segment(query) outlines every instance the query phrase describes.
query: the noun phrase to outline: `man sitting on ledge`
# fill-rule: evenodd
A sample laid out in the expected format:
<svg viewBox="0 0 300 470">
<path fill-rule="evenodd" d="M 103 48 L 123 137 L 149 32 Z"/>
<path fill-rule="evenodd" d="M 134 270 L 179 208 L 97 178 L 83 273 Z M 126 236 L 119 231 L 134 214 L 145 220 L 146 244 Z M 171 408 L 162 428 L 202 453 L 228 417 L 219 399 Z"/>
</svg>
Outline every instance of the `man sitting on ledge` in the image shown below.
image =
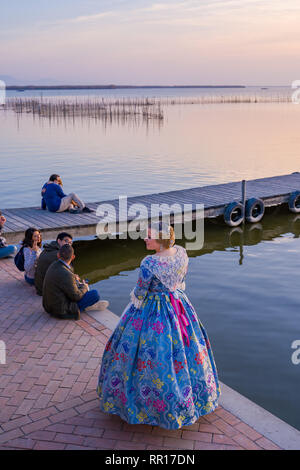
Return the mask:
<svg viewBox="0 0 300 470">
<path fill-rule="evenodd" d="M 37 295 L 42 296 L 43 284 L 46 273 L 50 265 L 55 261 L 57 261 L 57 254 L 61 246 L 65 244 L 72 245 L 73 240 L 71 235 L 66 232 L 62 232 L 57 235 L 56 241 L 53 241 L 44 245 L 43 250 L 38 259 L 35 272 L 35 286 Z"/>
<path fill-rule="evenodd" d="M 70 265 L 75 258 L 73 247 L 69 244 L 65 244 L 58 250 L 58 260 L 51 264 L 46 273 L 43 285 L 43 306 L 46 312 L 53 316 L 63 319 L 71 319 L 80 320 L 80 312 L 91 309 L 95 309 L 102 310 L 108 307 L 108 301 L 100 301 L 100 297 L 97 290 L 89 290 L 88 284 L 84 281 L 79 285 L 76 281 L 76 277 Z"/>
</svg>

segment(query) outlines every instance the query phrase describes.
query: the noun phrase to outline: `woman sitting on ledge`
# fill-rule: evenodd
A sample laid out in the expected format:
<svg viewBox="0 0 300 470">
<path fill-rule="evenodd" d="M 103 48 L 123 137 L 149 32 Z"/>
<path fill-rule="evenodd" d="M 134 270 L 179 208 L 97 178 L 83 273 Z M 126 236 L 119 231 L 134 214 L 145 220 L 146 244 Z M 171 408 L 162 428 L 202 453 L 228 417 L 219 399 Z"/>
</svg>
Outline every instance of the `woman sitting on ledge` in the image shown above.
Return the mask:
<svg viewBox="0 0 300 470">
<path fill-rule="evenodd" d="M 41 234 L 39 230 L 31 227 L 25 231 L 25 237 L 22 243 L 23 249 L 24 258 L 25 280 L 29 285 L 34 285 L 35 274 L 37 262 L 40 255 L 42 251 L 41 246 L 42 248 L 42 238 Z"/>
<path fill-rule="evenodd" d="M 50 176 L 48 183 L 47 181 L 44 185 L 41 192 L 42 197 L 41 208 L 43 209 L 47 209 L 51 212 L 61 212 L 68 211 L 71 213 L 77 213 L 81 212 L 86 213 L 94 212 L 94 210 L 88 208 L 85 204 L 75 193 L 71 193 L 68 195 L 65 194 L 62 189 L 62 180 L 58 174 L 54 174 Z"/>
</svg>

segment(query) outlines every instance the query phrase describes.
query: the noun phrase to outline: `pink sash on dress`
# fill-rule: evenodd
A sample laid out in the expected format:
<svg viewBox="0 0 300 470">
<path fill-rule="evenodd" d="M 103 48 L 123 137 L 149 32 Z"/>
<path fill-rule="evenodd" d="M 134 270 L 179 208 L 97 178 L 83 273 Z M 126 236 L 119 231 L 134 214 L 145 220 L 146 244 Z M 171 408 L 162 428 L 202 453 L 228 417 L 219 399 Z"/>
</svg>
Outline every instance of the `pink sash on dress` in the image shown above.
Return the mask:
<svg viewBox="0 0 300 470">
<path fill-rule="evenodd" d="M 185 340 L 188 347 L 190 344 L 190 342 L 188 334 L 186 328 L 189 324 L 189 322 L 186 316 L 184 308 L 182 303 L 180 299 L 175 299 L 173 295 L 174 294 L 169 293 L 170 297 L 171 303 L 177 315 L 182 335 L 183 341 Z"/>
</svg>

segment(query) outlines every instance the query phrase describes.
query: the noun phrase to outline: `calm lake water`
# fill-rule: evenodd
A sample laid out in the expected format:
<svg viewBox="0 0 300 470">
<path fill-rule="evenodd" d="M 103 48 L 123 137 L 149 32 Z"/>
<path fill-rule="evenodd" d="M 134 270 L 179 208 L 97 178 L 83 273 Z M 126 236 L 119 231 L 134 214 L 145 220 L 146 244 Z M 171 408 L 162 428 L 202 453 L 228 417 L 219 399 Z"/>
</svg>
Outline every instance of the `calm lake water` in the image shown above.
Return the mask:
<svg viewBox="0 0 300 470">
<path fill-rule="evenodd" d="M 76 191 L 86 201 L 100 201 L 124 195 L 130 196 L 289 173 L 300 170 L 300 107 L 291 103 L 256 103 L 246 104 L 169 105 L 163 107 L 164 119 L 145 122 L 132 120 L 105 122 L 92 120 L 57 121 L 0 111 L 0 208 L 33 206 L 40 204 L 40 188 L 51 173 L 61 173 L 65 192 Z M 218 224 L 206 226 L 204 248 L 198 252 L 190 252 L 190 263 L 187 281 L 187 292 L 209 334 L 221 380 L 300 430 L 300 407 L 298 398 L 300 386 L 300 365 L 293 365 L 291 343 L 300 338 L 299 316 L 300 306 L 299 276 L 300 272 L 300 218 L 282 210 L 266 215 L 261 223 L 251 227 L 247 225 L 243 234 Z M 89 279 L 110 302 L 111 310 L 120 315 L 129 300 L 129 293 L 135 284 L 141 259 L 147 254 L 142 241 L 94 241 L 76 243 L 76 268 L 79 274 Z M 288 93 L 288 89 L 261 90 L 250 87 L 246 89 L 198 90 L 185 89 L 173 90 L 114 90 L 113 96 L 191 97 L 209 93 L 220 94 Z M 65 91 L 56 94 L 62 96 L 83 95 L 87 92 Z M 90 95 L 112 96 L 111 90 L 92 91 Z M 24 96 L 40 96 L 40 92 L 18 94 Z M 43 92 L 43 96 L 53 96 L 55 92 Z"/>
<path fill-rule="evenodd" d="M 35 118 L 30 114 L 18 115 L 11 111 L 7 112 L 0 111 L 0 191 L 2 208 L 40 205 L 40 188 L 52 172 L 61 174 L 66 192 L 76 191 L 86 202 L 98 201 L 116 198 L 121 194 L 130 196 L 239 180 L 290 173 L 299 170 L 300 140 L 299 128 L 300 122 L 300 106 L 290 103 L 258 103 L 246 104 L 171 105 L 163 107 L 164 121 L 150 120 L 147 125 L 129 120 L 124 125 L 120 120 L 109 123 L 91 119 L 62 121 L 58 124 L 45 118 Z M 133 97 L 146 95 L 184 97 L 204 93 L 232 94 L 284 93 L 276 89 L 262 91 L 249 87 L 249 89 L 195 90 L 188 89 L 172 90 L 115 90 L 114 93 Z M 111 91 L 107 90 L 102 92 L 106 97 Z"/>
</svg>

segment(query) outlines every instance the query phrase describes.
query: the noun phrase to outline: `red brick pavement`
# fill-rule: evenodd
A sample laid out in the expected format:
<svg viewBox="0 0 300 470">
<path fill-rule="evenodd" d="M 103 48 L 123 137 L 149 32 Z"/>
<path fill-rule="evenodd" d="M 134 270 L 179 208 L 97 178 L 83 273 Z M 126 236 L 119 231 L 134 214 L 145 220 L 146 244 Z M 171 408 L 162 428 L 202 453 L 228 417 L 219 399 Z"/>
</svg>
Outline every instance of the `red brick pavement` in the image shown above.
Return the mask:
<svg viewBox="0 0 300 470">
<path fill-rule="evenodd" d="M 179 430 L 167 430 L 147 425 L 129 425 L 116 416 L 106 415 L 99 410 L 96 387 L 102 353 L 111 331 L 86 314 L 82 315 L 79 321 L 63 321 L 49 317 L 43 310 L 40 297 L 36 296 L 33 288 L 25 284 L 22 274 L 15 268 L 12 259 L 0 260 L 0 339 L 6 343 L 7 356 L 5 365 L 0 364 L 0 449 L 127 449 L 132 450 L 147 449 L 151 450 L 172 449 L 200 450 L 209 449 L 223 450 L 242 449 L 280 449 L 276 445 L 221 407 L 211 414 L 201 418 L 197 423 Z"/>
</svg>

